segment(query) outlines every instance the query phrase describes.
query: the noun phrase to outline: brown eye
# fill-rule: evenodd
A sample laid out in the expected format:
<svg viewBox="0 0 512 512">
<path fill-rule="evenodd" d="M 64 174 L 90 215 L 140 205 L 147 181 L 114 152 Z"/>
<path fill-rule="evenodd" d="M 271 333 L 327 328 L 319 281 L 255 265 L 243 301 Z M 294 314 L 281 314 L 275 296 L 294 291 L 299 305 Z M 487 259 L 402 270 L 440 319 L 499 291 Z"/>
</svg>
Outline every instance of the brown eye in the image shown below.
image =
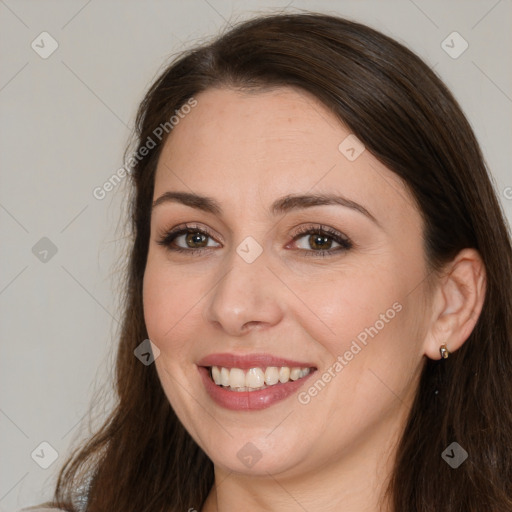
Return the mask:
<svg viewBox="0 0 512 512">
<path fill-rule="evenodd" d="M 199 244 L 199 247 L 204 247 L 207 245 L 207 241 L 208 235 L 198 232 L 190 232 L 182 236 L 185 236 L 185 242 L 189 248 L 195 248 L 190 246 L 194 244 Z M 179 238 L 181 237 L 176 237 Z"/>
<path fill-rule="evenodd" d="M 195 227 L 183 227 L 181 228 L 177 228 L 165 234 L 157 243 L 165 247 L 170 251 L 195 253 L 196 254 L 213 247 L 208 245 L 208 239 L 212 239 L 212 237 L 208 232 L 201 228 Z M 179 245 L 175 244 L 178 240 Z"/>
<path fill-rule="evenodd" d="M 294 242 L 303 238 L 305 239 L 305 245 L 308 247 L 302 248 L 307 256 L 319 257 L 323 257 L 351 249 L 353 245 L 347 237 L 339 232 L 328 227 L 316 227 L 314 228 L 305 228 L 295 235 Z M 332 249 L 332 244 L 337 243 L 339 247 Z"/>
<path fill-rule="evenodd" d="M 314 234 L 308 236 L 308 242 L 311 247 L 315 249 L 326 250 L 330 249 L 333 241 L 329 236 Z"/>
</svg>

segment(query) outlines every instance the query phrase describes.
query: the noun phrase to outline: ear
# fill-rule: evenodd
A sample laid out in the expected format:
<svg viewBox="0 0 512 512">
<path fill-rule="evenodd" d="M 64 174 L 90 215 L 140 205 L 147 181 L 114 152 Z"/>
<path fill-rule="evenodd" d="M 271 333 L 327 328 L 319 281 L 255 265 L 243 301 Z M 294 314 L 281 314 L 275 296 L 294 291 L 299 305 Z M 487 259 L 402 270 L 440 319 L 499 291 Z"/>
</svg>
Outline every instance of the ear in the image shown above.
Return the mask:
<svg viewBox="0 0 512 512">
<path fill-rule="evenodd" d="M 468 248 L 461 251 L 452 262 L 448 264 L 437 284 L 432 298 L 431 319 L 430 324 L 424 343 L 424 354 L 431 359 L 437 360 L 441 358 L 440 349 L 441 345 L 445 344 L 449 352 L 454 352 L 460 348 L 470 335 L 476 324 L 484 303 L 486 288 L 486 277 L 485 266 L 478 251 Z"/>
</svg>

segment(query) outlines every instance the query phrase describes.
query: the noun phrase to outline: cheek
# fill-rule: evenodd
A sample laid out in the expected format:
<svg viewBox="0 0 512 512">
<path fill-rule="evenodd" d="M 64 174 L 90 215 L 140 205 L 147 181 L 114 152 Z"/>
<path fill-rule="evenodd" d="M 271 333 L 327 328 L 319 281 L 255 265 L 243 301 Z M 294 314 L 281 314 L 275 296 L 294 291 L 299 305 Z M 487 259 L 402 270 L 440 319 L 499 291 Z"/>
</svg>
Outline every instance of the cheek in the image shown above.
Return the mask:
<svg viewBox="0 0 512 512">
<path fill-rule="evenodd" d="M 186 306 L 192 299 L 192 294 L 189 287 L 183 285 L 178 274 L 162 261 L 159 255 L 153 255 L 150 250 L 143 280 L 143 301 L 144 317 L 149 334 L 154 336 L 155 340 L 161 340 L 173 327 L 185 313 Z"/>
<path fill-rule="evenodd" d="M 155 262 L 153 258 L 149 257 L 144 275 L 143 284 L 143 303 L 144 317 L 149 338 L 164 352 L 170 348 L 169 343 L 169 339 L 178 339 L 175 335 L 175 330 L 180 318 L 186 313 L 183 310 L 187 301 L 183 294 L 177 294 L 175 289 L 179 288 L 179 283 L 172 279 L 169 271 L 162 265 Z"/>
<path fill-rule="evenodd" d="M 145 322 L 149 338 L 160 350 L 163 357 L 159 358 L 159 363 L 163 364 L 173 372 L 180 372 L 190 366 L 191 352 L 190 340 L 195 338 L 204 321 L 201 316 L 204 305 L 204 298 L 207 294 L 209 282 L 204 276 L 187 274 L 180 267 L 172 267 L 166 259 L 158 254 L 153 257 L 149 256 L 143 280 L 143 308 Z"/>
<path fill-rule="evenodd" d="M 196 303 L 191 296 L 189 301 L 185 295 L 192 296 L 191 292 L 184 287 L 185 292 L 177 294 L 175 289 L 180 288 L 179 276 L 166 269 L 165 263 L 157 263 L 155 258 L 149 256 L 143 280 L 143 303 L 144 317 L 149 338 L 160 349 L 160 355 L 154 363 L 163 389 L 172 407 L 181 418 L 189 417 L 189 406 L 183 396 L 183 388 L 184 384 L 190 376 L 186 374 L 187 344 L 181 340 L 187 339 L 183 331 L 190 320 L 188 313 L 192 307 L 189 303 Z"/>
<path fill-rule="evenodd" d="M 373 328 L 376 323 L 378 332 L 387 330 L 388 325 L 393 323 L 401 306 L 396 304 L 402 295 L 399 278 L 388 271 L 380 270 L 376 267 L 372 270 L 367 268 L 353 268 L 314 280 L 310 277 L 302 285 L 295 283 L 294 290 L 299 298 L 302 298 L 307 307 L 304 315 L 297 316 L 306 331 L 310 332 L 316 340 L 321 341 L 331 354 L 339 355 L 349 349 L 351 341 L 359 338 L 362 342 L 369 336 L 368 331 L 375 332 Z"/>
<path fill-rule="evenodd" d="M 167 308 L 166 298 L 162 291 L 162 287 L 159 282 L 157 269 L 151 264 L 151 260 L 148 256 L 148 263 L 145 270 L 143 281 L 143 305 L 144 317 L 149 337 L 154 342 L 160 338 L 159 333 L 161 327 L 159 319 L 164 318 L 163 313 Z"/>
<path fill-rule="evenodd" d="M 328 286 L 324 282 L 311 287 L 308 296 L 305 288 L 300 291 L 312 308 L 307 314 L 299 317 L 303 328 L 316 342 L 322 344 L 324 357 L 322 361 L 325 371 L 329 369 L 338 377 L 333 389 L 341 386 L 353 396 L 360 396 L 366 402 L 372 402 L 376 392 L 381 388 L 386 393 L 386 386 L 379 379 L 383 380 L 392 389 L 400 390 L 407 386 L 411 375 L 416 371 L 421 359 L 421 340 L 417 319 L 421 313 L 420 290 L 411 294 L 410 280 L 404 272 L 392 272 L 389 265 L 384 268 L 364 271 L 356 271 L 331 279 Z M 337 360 L 338 366 L 333 367 Z"/>
</svg>

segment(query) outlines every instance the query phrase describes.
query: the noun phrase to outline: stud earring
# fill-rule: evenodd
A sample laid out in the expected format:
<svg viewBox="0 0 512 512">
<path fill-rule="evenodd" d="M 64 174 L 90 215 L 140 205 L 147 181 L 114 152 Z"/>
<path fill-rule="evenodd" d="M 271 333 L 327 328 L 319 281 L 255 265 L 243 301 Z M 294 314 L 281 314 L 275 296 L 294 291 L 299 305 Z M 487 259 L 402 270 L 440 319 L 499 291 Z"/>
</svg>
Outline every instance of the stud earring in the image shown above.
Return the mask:
<svg viewBox="0 0 512 512">
<path fill-rule="evenodd" d="M 446 344 L 444 344 L 439 348 L 441 356 L 442 359 L 446 359 L 449 357 L 450 353 L 447 348 Z"/>
</svg>

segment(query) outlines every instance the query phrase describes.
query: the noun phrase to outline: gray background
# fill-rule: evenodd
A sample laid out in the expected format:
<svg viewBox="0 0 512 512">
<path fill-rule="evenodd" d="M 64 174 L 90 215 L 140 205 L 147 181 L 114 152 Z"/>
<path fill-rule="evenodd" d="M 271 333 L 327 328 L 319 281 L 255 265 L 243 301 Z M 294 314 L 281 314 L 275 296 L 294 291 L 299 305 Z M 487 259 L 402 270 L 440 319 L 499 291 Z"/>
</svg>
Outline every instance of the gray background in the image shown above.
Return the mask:
<svg viewBox="0 0 512 512">
<path fill-rule="evenodd" d="M 218 33 L 223 27 L 261 12 L 305 9 L 341 15 L 367 24 L 391 36 L 417 52 L 439 74 L 454 93 L 468 117 L 481 144 L 509 222 L 512 218 L 511 131 L 512 108 L 511 37 L 512 6 L 510 0 L 454 1 L 397 0 L 393 1 L 326 1 L 260 2 L 219 0 L 167 1 L 0 1 L 0 99 L 1 123 L 0 156 L 1 160 L 0 225 L 2 229 L 0 291 L 2 357 L 0 361 L 0 427 L 1 435 L 0 512 L 9 511 L 46 500 L 52 496 L 56 475 L 69 450 L 86 435 L 89 427 L 88 408 L 99 392 L 109 399 L 115 342 L 118 331 L 121 271 L 127 255 L 127 226 L 123 208 L 127 178 L 101 201 L 93 197 L 93 188 L 103 185 L 122 164 L 137 106 L 150 82 L 175 53 Z M 448 55 L 441 43 L 456 30 L 470 46 L 458 58 Z M 58 43 L 58 49 L 44 60 L 31 46 L 34 40 L 40 53 L 51 48 L 44 30 Z M 48 442 L 59 456 L 46 470 L 39 466 L 51 462 L 52 451 L 40 442 Z M 92 427 L 98 425 L 105 413 L 101 408 L 95 411 Z M 461 39 L 448 40 L 453 52 L 462 49 Z"/>
</svg>

